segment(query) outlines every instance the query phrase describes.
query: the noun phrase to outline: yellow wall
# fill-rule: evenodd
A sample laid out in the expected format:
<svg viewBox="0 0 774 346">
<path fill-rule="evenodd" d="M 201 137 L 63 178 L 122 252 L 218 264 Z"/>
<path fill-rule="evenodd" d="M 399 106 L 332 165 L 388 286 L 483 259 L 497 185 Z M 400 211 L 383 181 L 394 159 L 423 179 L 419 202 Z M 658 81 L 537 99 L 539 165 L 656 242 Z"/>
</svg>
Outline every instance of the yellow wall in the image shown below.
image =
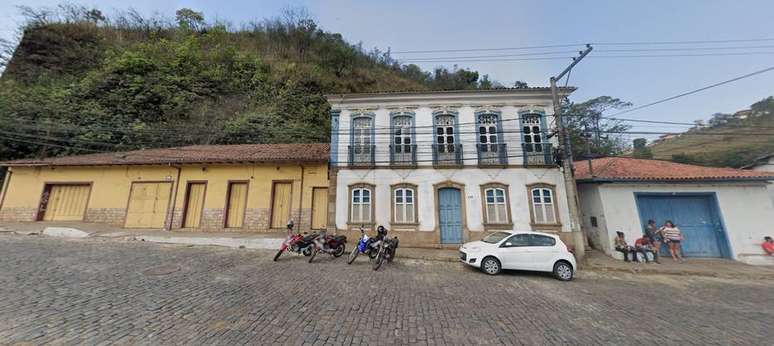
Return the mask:
<svg viewBox="0 0 774 346">
<path fill-rule="evenodd" d="M 2 208 L 37 208 L 45 183 L 68 182 L 89 182 L 93 184 L 87 208 L 120 208 L 125 209 L 127 205 L 131 181 L 172 181 L 176 178 L 177 170 L 172 167 L 124 166 L 117 167 L 12 167 L 10 181 L 3 203 Z"/>
<path fill-rule="evenodd" d="M 12 175 L 2 206 L 2 212 L 18 208 L 32 208 L 37 209 L 45 183 L 68 182 L 89 182 L 93 184 L 87 208 L 126 209 L 132 182 L 149 181 L 169 181 L 174 183 L 178 175 L 178 169 L 170 166 L 111 166 L 103 167 L 11 167 Z M 207 181 L 204 209 L 223 209 L 226 204 L 226 193 L 229 180 L 248 181 L 247 209 L 269 209 L 271 205 L 272 181 L 292 181 L 292 217 L 298 221 L 298 210 L 301 199 L 301 177 L 302 167 L 298 165 L 253 165 L 183 165 L 180 170 L 180 181 L 173 185 L 172 195 L 175 196 L 175 210 L 181 210 L 184 205 L 187 181 Z M 327 163 L 303 166 L 304 178 L 302 209 L 312 209 L 312 187 L 328 187 Z"/>
</svg>

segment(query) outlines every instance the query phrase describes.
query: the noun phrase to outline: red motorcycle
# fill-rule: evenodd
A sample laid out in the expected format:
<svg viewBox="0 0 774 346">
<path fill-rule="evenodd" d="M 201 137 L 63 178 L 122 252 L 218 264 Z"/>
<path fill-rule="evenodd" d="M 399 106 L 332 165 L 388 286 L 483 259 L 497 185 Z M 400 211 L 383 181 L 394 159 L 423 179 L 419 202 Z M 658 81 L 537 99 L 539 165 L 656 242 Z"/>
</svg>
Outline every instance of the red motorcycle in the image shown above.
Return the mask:
<svg viewBox="0 0 774 346">
<path fill-rule="evenodd" d="M 303 235 L 292 232 L 294 224 L 292 220 L 290 220 L 287 225 L 288 235 L 281 245 L 280 249 L 274 257 L 273 261 L 277 261 L 284 252 L 289 251 L 301 254 L 308 256 L 312 255 L 313 245 L 314 241 L 319 237 L 319 234 L 315 233 L 308 235 Z"/>
<path fill-rule="evenodd" d="M 331 255 L 335 257 L 339 257 L 343 255 L 345 251 L 346 236 L 342 235 L 328 235 L 326 231 L 322 231 L 322 235 L 313 240 L 313 248 L 311 256 L 309 259 L 309 263 L 311 263 L 319 252 L 323 252 Z"/>
</svg>

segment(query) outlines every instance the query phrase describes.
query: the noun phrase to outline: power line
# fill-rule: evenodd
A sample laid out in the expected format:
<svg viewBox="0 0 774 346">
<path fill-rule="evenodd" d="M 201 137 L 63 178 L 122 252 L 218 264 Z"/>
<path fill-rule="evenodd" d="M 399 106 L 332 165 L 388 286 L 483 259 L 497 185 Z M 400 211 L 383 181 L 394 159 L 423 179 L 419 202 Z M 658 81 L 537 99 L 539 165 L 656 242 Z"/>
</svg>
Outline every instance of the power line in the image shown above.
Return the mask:
<svg viewBox="0 0 774 346">
<path fill-rule="evenodd" d="M 696 54 L 661 54 L 619 55 L 599 55 L 589 56 L 589 58 L 602 59 L 617 59 L 640 58 L 663 58 L 686 57 L 707 57 L 730 56 L 743 56 L 766 55 L 772 55 L 774 52 L 737 52 L 735 53 L 718 53 Z M 541 57 L 505 59 L 450 59 L 450 58 L 434 60 L 422 59 L 404 59 L 398 60 L 402 63 L 406 63 L 455 62 L 459 63 L 466 62 L 505 62 L 528 61 L 551 60 L 564 60 L 571 59 L 571 56 L 566 56 L 562 57 Z"/>
<path fill-rule="evenodd" d="M 582 47 L 588 44 L 596 45 L 623 46 L 654 45 L 694 44 L 708 44 L 731 43 L 756 42 L 763 42 L 774 41 L 774 38 L 757 38 L 755 39 L 739 39 L 717 40 L 698 40 L 676 41 L 644 41 L 622 42 L 590 42 L 566 44 L 541 45 L 537 46 L 502 47 L 486 48 L 433 49 L 431 50 L 416 50 L 394 51 L 390 53 L 397 54 L 415 54 L 438 53 L 461 52 L 491 51 L 523 50 L 553 48 Z"/>
<path fill-rule="evenodd" d="M 774 70 L 774 66 L 772 66 L 767 68 L 750 73 L 744 75 L 720 82 L 686 92 L 649 103 L 609 115 L 605 116 L 608 118 L 642 109 L 663 103 L 700 92 L 706 90 L 727 84 L 736 81 L 747 78 L 773 70 Z"/>
</svg>

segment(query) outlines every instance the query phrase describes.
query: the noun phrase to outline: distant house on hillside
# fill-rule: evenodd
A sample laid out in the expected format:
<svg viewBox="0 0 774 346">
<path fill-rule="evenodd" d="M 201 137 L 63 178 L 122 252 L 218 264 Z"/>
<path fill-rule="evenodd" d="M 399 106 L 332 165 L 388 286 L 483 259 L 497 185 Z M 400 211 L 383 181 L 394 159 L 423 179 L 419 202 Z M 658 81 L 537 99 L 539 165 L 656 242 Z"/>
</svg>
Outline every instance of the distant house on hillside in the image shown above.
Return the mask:
<svg viewBox="0 0 774 346">
<path fill-rule="evenodd" d="M 766 172 L 774 172 L 774 153 L 768 153 L 770 154 L 763 155 L 757 158 L 747 165 L 743 166 L 742 169 L 748 169 L 753 171 Z M 774 184 L 770 184 L 768 187 L 770 197 L 774 202 Z"/>
<path fill-rule="evenodd" d="M 624 232 L 629 243 L 642 236 L 647 220 L 654 219 L 660 227 L 667 220 L 672 220 L 682 231 L 685 237 L 681 247 L 686 257 L 717 257 L 733 259 L 753 264 L 771 263 L 772 258 L 765 258 L 760 247 L 764 236 L 772 235 L 771 226 L 774 222 L 774 207 L 767 191 L 767 184 L 774 179 L 774 173 L 724 168 L 713 168 L 681 164 L 665 161 L 624 158 L 602 158 L 593 160 L 591 172 L 586 161 L 576 163 L 576 174 L 583 217 L 583 226 L 592 245 L 608 254 L 614 254 L 613 239 L 616 231 Z"/>
<path fill-rule="evenodd" d="M 743 120 L 748 118 L 752 116 L 753 113 L 752 110 L 748 109 L 744 110 L 741 110 L 737 112 L 733 115 L 735 119 Z"/>
</svg>

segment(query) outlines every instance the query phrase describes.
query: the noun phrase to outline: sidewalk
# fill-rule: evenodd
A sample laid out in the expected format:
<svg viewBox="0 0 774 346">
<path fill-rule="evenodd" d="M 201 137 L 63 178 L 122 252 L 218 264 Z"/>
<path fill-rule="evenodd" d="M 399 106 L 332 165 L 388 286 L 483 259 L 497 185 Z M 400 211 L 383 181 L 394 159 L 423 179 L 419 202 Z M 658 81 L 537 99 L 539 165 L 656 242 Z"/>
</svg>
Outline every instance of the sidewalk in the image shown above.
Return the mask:
<svg viewBox="0 0 774 346">
<path fill-rule="evenodd" d="M 580 269 L 584 270 L 625 272 L 634 274 L 689 275 L 725 278 L 768 279 L 774 279 L 774 266 L 753 266 L 741 262 L 725 259 L 706 259 L 690 258 L 682 263 L 675 262 L 670 258 L 660 258 L 661 264 L 649 263 L 630 263 L 615 259 L 600 252 L 591 250 L 586 253 L 586 258 Z"/>
</svg>

